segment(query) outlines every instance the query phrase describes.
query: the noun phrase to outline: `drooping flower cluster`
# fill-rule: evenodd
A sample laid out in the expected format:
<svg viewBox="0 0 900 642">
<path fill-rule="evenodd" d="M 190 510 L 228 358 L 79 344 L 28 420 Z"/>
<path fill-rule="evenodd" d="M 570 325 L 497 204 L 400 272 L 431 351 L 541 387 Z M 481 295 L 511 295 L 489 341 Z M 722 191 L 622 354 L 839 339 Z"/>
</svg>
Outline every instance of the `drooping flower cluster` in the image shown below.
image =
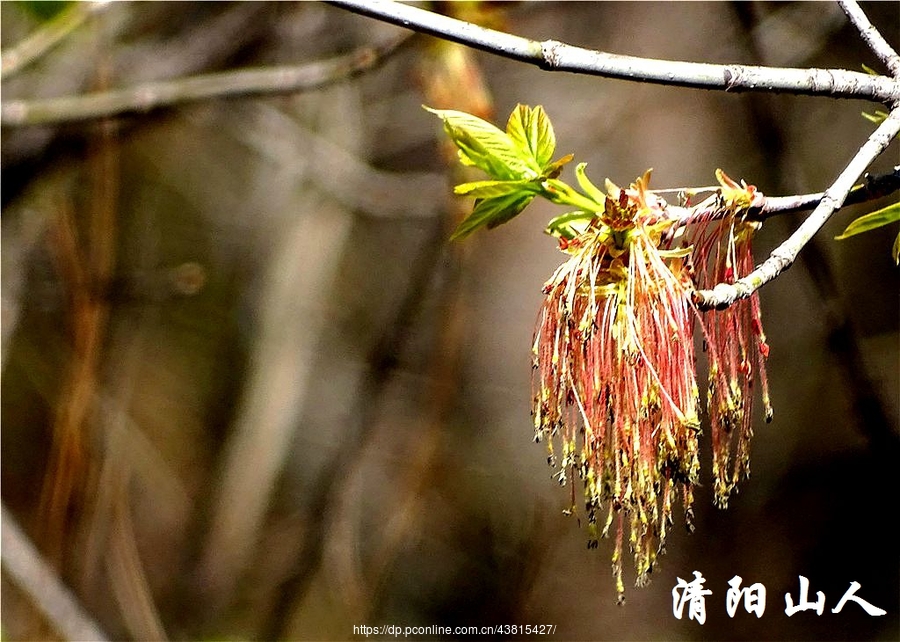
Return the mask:
<svg viewBox="0 0 900 642">
<path fill-rule="evenodd" d="M 615 526 L 613 569 L 620 598 L 623 594 L 622 559 L 626 531 L 639 586 L 646 582 L 671 526 L 674 499 L 679 496 L 690 529 L 694 488 L 699 480 L 699 400 L 693 339 L 695 324 L 699 325 L 709 353 L 708 406 L 711 422 L 715 503 L 723 508 L 739 480 L 749 475 L 749 443 L 753 433 L 750 408 L 754 380 L 761 381 L 767 416 L 771 418 L 764 365 L 768 353 L 756 296 L 725 310 L 701 314 L 690 301 L 692 289 L 735 280 L 752 269 L 751 239 L 758 225 L 743 218 L 753 202 L 754 188 L 736 184 L 719 171 L 720 189 L 706 206 L 695 208 L 705 213 L 682 239 L 691 246 L 673 250 L 675 219 L 667 214 L 665 202 L 648 191 L 649 172 L 624 190 L 608 182 L 604 206 L 576 236 L 560 238 L 561 249 L 570 257 L 544 286 L 545 298 L 536 329 L 533 350 L 535 439 L 546 440 L 560 484 L 571 484 L 571 512 L 577 512 L 576 485 L 583 486 L 585 515 L 593 546 Z M 562 444 L 559 458 L 555 452 L 554 440 Z"/>
<path fill-rule="evenodd" d="M 767 423 L 772 420 L 773 412 L 770 404 L 765 364 L 769 349 L 763 329 L 758 295 L 755 291 L 750 297 L 736 302 L 724 310 L 712 310 L 704 314 L 704 336 L 708 354 L 708 378 L 707 405 L 710 418 L 713 455 L 714 500 L 717 506 L 726 508 L 730 494 L 737 488 L 737 484 L 750 476 L 750 441 L 753 435 L 752 406 L 755 385 L 759 383 Z M 695 250 L 698 288 L 710 288 L 719 283 L 732 283 L 753 270 L 752 239 L 760 223 L 745 220 L 746 211 L 753 205 L 755 187 L 737 183 L 718 170 L 716 174 L 722 188 L 713 198 L 717 200 L 716 220 L 697 220 L 691 229 Z"/>
<path fill-rule="evenodd" d="M 600 533 L 605 537 L 615 520 L 616 540 L 613 562 L 618 592 L 623 593 L 621 560 L 626 521 L 639 583 L 644 583 L 664 542 L 676 493 L 680 494 L 688 517 L 698 476 L 699 395 L 695 377 L 692 306 L 689 295 L 692 285 L 683 264 L 682 253 L 660 250 L 661 236 L 671 224 L 661 208 L 664 204 L 646 191 L 649 172 L 625 191 L 609 184 L 604 211 L 578 237 L 562 243 L 570 257 L 544 286 L 546 296 L 539 319 L 533 351 L 535 371 L 534 417 L 537 440 L 558 435 L 563 448 L 558 470 L 560 483 L 571 483 L 574 511 L 576 479 L 583 482 L 586 516 L 595 546 L 598 519 L 606 518 Z"/>
</svg>

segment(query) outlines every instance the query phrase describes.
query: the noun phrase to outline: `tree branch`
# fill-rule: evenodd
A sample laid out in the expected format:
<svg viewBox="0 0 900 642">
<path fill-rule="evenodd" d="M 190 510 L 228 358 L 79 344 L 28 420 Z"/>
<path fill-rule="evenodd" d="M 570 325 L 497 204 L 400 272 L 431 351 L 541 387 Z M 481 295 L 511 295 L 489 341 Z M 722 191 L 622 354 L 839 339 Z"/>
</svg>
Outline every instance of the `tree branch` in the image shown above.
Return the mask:
<svg viewBox="0 0 900 642">
<path fill-rule="evenodd" d="M 396 25 L 462 44 L 510 59 L 536 65 L 545 70 L 562 71 L 681 87 L 734 91 L 788 92 L 794 94 L 864 99 L 893 104 L 900 99 L 900 81 L 884 76 L 877 76 L 839 69 L 803 69 L 740 65 L 727 65 L 661 60 L 619 55 L 576 47 L 555 40 L 537 41 L 479 26 L 390 0 L 328 0 L 328 4 Z"/>
<path fill-rule="evenodd" d="M 900 107 L 895 107 L 884 122 L 877 128 L 857 152 L 844 170 L 824 194 L 818 205 L 809 216 L 791 236 L 770 254 L 769 258 L 750 273 L 732 284 L 720 283 L 711 290 L 698 290 L 693 293 L 694 302 L 702 309 L 721 308 L 727 307 L 736 301 L 747 297 L 791 266 L 799 252 L 837 209 L 841 207 L 854 184 L 873 160 L 881 154 L 900 130 Z"/>
<path fill-rule="evenodd" d="M 888 68 L 894 78 L 900 77 L 900 57 L 890 44 L 886 41 L 877 29 L 873 26 L 859 6 L 854 0 L 838 0 L 838 3 L 850 21 L 859 31 L 862 38 L 871 50 Z"/>
<path fill-rule="evenodd" d="M 2 505 L 2 557 L 3 567 L 11 580 L 22 590 L 58 633 L 68 640 L 88 640 L 103 642 L 108 639 L 98 626 L 82 608 L 73 594 L 60 580 L 52 569 L 44 560 L 33 544 L 21 530 L 12 514 Z"/>
<path fill-rule="evenodd" d="M 900 164 L 891 173 L 873 176 L 866 174 L 864 182 L 854 187 L 849 193 L 842 206 L 862 203 L 882 198 L 900 190 Z M 755 220 L 764 220 L 774 215 L 811 209 L 818 205 L 825 196 L 825 192 L 778 197 L 767 197 L 758 213 L 751 212 L 749 216 Z"/>
<path fill-rule="evenodd" d="M 751 221 L 763 221 L 776 215 L 814 209 L 825 198 L 826 192 L 811 193 L 786 196 L 769 196 L 757 191 L 753 202 L 747 211 L 746 218 Z M 890 173 L 873 176 L 866 174 L 865 181 L 852 187 L 842 206 L 862 203 L 882 198 L 900 190 L 900 164 Z M 716 198 L 711 198 L 691 207 L 667 204 L 666 211 L 670 218 L 676 221 L 679 228 L 700 221 L 718 220 L 730 214 L 722 208 Z M 650 190 L 654 193 L 681 192 L 688 188 L 675 188 L 677 189 Z M 710 187 L 694 191 L 701 192 L 716 192 L 718 187 Z"/>
<path fill-rule="evenodd" d="M 410 34 L 404 34 L 385 43 L 374 46 L 365 46 L 345 55 L 304 65 L 252 69 L 199 75 L 168 81 L 150 82 L 124 89 L 32 101 L 21 100 L 5 101 L 0 106 L 0 123 L 4 126 L 21 126 L 44 125 L 106 117 L 129 112 L 146 112 L 157 108 L 214 98 L 226 97 L 280 94 L 317 89 L 357 76 L 378 66 L 410 39 Z"/>
</svg>

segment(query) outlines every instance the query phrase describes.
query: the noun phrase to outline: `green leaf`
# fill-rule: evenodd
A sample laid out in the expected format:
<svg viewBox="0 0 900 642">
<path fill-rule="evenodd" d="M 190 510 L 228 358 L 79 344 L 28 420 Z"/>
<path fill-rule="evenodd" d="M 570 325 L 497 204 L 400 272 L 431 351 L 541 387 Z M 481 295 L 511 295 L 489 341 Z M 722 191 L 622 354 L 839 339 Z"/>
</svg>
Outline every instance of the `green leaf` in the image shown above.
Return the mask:
<svg viewBox="0 0 900 642">
<path fill-rule="evenodd" d="M 556 237 L 563 237 L 570 241 L 584 231 L 574 224 L 592 220 L 596 215 L 592 212 L 588 212 L 577 210 L 557 216 L 550 220 L 545 230 L 550 235 Z"/>
<path fill-rule="evenodd" d="M 841 235 L 834 237 L 838 240 L 845 239 L 858 234 L 882 227 L 886 225 L 900 221 L 900 202 L 898 202 L 876 211 L 860 217 L 850 223 Z"/>
<path fill-rule="evenodd" d="M 508 119 L 506 131 L 510 139 L 534 161 L 535 168 L 540 172 L 550 163 L 556 146 L 555 134 L 551 123 L 542 106 L 537 106 L 533 109 L 526 105 L 518 104 Z"/>
<path fill-rule="evenodd" d="M 507 195 L 518 192 L 523 193 L 536 193 L 541 190 L 539 185 L 532 181 L 521 180 L 519 181 L 480 181 L 465 183 L 458 185 L 454 188 L 454 192 L 459 195 L 464 195 L 474 197 L 478 199 L 484 199 Z"/>
<path fill-rule="evenodd" d="M 899 232 L 893 244 L 892 251 L 892 256 L 895 262 L 895 264 L 900 265 L 900 234 Z"/>
<path fill-rule="evenodd" d="M 573 206 L 585 211 L 596 212 L 601 212 L 605 209 L 602 203 L 597 203 L 592 199 L 585 196 L 563 181 L 551 178 L 543 181 L 543 196 L 552 202 L 559 204 Z"/>
<path fill-rule="evenodd" d="M 602 211 L 605 206 L 606 195 L 589 180 L 585 173 L 586 163 L 579 163 L 575 169 L 576 178 L 580 187 L 592 200 L 596 201 Z"/>
<path fill-rule="evenodd" d="M 531 160 L 526 153 L 518 147 L 508 135 L 490 123 L 470 114 L 454 110 L 438 110 L 424 106 L 425 109 L 441 118 L 446 132 L 459 149 L 459 157 L 463 164 L 478 167 L 494 178 L 500 180 L 516 180 L 537 178 L 540 172 L 532 166 Z"/>
<path fill-rule="evenodd" d="M 451 240 L 455 240 L 465 238 L 478 229 L 485 226 L 490 229 L 507 222 L 519 214 L 531 201 L 535 195 L 531 193 L 514 192 L 506 195 L 477 201 L 473 212 L 459 224 L 451 236 Z"/>
</svg>

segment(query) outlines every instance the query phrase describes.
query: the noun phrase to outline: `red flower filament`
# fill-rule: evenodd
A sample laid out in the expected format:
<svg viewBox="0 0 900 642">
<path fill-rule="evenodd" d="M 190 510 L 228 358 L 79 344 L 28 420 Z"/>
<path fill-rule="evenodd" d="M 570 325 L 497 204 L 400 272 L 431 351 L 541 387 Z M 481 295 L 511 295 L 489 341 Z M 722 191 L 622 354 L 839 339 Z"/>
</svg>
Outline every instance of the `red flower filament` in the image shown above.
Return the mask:
<svg viewBox="0 0 900 642">
<path fill-rule="evenodd" d="M 572 508 L 575 512 L 575 480 L 581 480 L 592 546 L 596 545 L 598 517 L 607 511 L 600 535 L 607 536 L 614 520 L 617 534 L 612 564 L 619 594 L 624 592 L 621 561 L 626 520 L 639 585 L 646 581 L 672 521 L 673 496 L 680 493 L 688 521 L 699 471 L 698 448 L 698 390 L 694 370 L 692 286 L 680 258 L 664 259 L 658 247 L 665 220 L 656 201 L 646 196 L 646 176 L 607 200 L 605 211 L 592 221 L 585 232 L 568 243 L 569 258 L 548 281 L 534 343 L 535 387 L 534 410 L 537 439 L 559 436 L 563 449 L 557 477 L 561 484 L 572 483 Z M 552 439 L 548 442 L 553 462 Z"/>
</svg>

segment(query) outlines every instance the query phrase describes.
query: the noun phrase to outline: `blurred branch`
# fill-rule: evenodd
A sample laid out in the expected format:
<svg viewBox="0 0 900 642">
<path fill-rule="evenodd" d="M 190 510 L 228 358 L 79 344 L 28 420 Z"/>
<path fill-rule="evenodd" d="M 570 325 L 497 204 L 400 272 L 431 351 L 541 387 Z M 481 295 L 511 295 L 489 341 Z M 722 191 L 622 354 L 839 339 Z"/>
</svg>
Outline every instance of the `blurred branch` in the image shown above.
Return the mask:
<svg viewBox="0 0 900 642">
<path fill-rule="evenodd" d="M 724 65 L 652 59 L 620 55 L 577 47 L 553 40 L 537 41 L 483 27 L 390 0 L 375 2 L 364 0 L 328 0 L 329 4 L 379 20 L 479 49 L 495 55 L 535 65 L 545 70 L 569 72 L 674 86 L 731 91 L 787 92 L 793 94 L 865 99 L 888 103 L 900 100 L 900 80 L 839 69 L 805 69 L 739 65 Z"/>
<path fill-rule="evenodd" d="M 114 77 L 131 79 L 133 83 L 155 82 L 200 73 L 204 70 L 215 69 L 235 58 L 243 50 L 254 47 L 278 18 L 277 8 L 270 3 L 237 2 L 224 5 L 220 11 L 213 11 L 207 16 L 192 18 L 189 26 L 185 23 L 184 28 L 160 41 L 154 38 L 141 39 L 134 41 L 130 38 L 116 39 Z"/>
<path fill-rule="evenodd" d="M 41 556 L 38 550 L 22 531 L 11 513 L 2 505 L 2 539 L 1 543 L 3 568 L 14 584 L 22 590 L 47 619 L 58 633 L 68 640 L 89 640 L 102 642 L 108 639 L 98 626 L 82 608 L 73 594 L 61 581 Z"/>
<path fill-rule="evenodd" d="M 736 301 L 747 297 L 791 266 L 800 251 L 818 231 L 836 210 L 842 206 L 854 184 L 867 168 L 885 149 L 900 130 L 900 107 L 895 107 L 888 117 L 872 134 L 857 152 L 844 170 L 824 194 L 818 205 L 794 233 L 770 254 L 769 258 L 750 273 L 732 284 L 720 283 L 711 290 L 699 290 L 694 293 L 694 302 L 702 309 L 727 307 Z"/>
<path fill-rule="evenodd" d="M 149 580 L 137 546 L 134 524 L 130 513 L 128 483 L 129 471 L 122 469 L 119 482 L 113 491 L 115 495 L 107 553 L 104 561 L 109 576 L 113 596 L 118 604 L 121 615 L 134 639 L 144 639 L 162 642 L 168 638 L 153 598 Z"/>
<path fill-rule="evenodd" d="M 107 3 L 91 2 L 76 2 L 44 24 L 12 48 L 0 52 L 2 63 L 0 67 L 0 79 L 5 80 L 39 58 L 59 43 L 70 33 L 80 26 L 90 15 L 106 8 Z"/>
<path fill-rule="evenodd" d="M 378 66 L 410 39 L 411 35 L 406 34 L 378 45 L 362 47 L 348 54 L 303 65 L 253 69 L 198 75 L 170 81 L 149 82 L 124 89 L 31 101 L 23 100 L 5 101 L 0 106 L 0 123 L 4 126 L 27 126 L 53 124 L 99 118 L 133 112 L 146 112 L 153 109 L 214 98 L 281 94 L 318 89 L 357 76 Z"/>
<path fill-rule="evenodd" d="M 198 571 L 207 604 L 207 613 L 217 617 L 231 602 L 242 575 L 250 564 L 279 479 L 289 455 L 296 426 L 305 407 L 316 402 L 309 398 L 310 382 L 315 376 L 315 358 L 326 327 L 326 315 L 312 312 L 325 308 L 349 242 L 353 218 L 347 211 L 329 202 L 321 195 L 309 193 L 296 209 L 303 214 L 281 232 L 278 247 L 272 250 L 260 295 L 258 328 L 251 358 L 255 365 L 249 372 L 236 417 L 222 454 L 210 525 Z"/>
<path fill-rule="evenodd" d="M 314 576 L 320 568 L 326 543 L 325 539 L 336 515 L 330 509 L 349 477 L 349 472 L 360 453 L 372 437 L 383 400 L 383 392 L 394 374 L 398 358 L 408 338 L 413 323 L 437 272 L 444 264 L 443 253 L 447 252 L 446 233 L 442 219 L 433 219 L 434 225 L 423 244 L 412 258 L 411 279 L 390 321 L 377 338 L 367 360 L 369 367 L 360 385 L 352 411 L 348 415 L 350 424 L 336 454 L 326 465 L 312 486 L 315 490 L 311 497 L 305 514 L 309 527 L 303 538 L 300 551 L 278 587 L 279 596 L 263 630 L 262 639 L 285 639 L 288 635 L 291 607 L 305 599 Z"/>
<path fill-rule="evenodd" d="M 288 135 L 289 146 L 294 149 L 298 147 L 309 150 L 309 157 L 316 160 L 303 169 L 315 183 L 341 204 L 358 214 L 382 219 L 428 218 L 441 214 L 445 204 L 433 196 L 446 191 L 446 177 L 438 172 L 396 172 L 377 169 L 363 159 L 300 123 L 272 105 L 255 105 L 257 115 L 275 131 L 285 131 Z M 279 153 L 279 147 L 270 143 L 260 145 L 258 137 L 238 132 L 246 144 L 278 163 L 285 163 L 285 155 Z"/>
<path fill-rule="evenodd" d="M 854 0 L 838 0 L 838 3 L 850 21 L 859 31 L 861 36 L 873 53 L 884 63 L 895 78 L 900 77 L 900 56 L 871 23 L 865 14 Z"/>
</svg>

